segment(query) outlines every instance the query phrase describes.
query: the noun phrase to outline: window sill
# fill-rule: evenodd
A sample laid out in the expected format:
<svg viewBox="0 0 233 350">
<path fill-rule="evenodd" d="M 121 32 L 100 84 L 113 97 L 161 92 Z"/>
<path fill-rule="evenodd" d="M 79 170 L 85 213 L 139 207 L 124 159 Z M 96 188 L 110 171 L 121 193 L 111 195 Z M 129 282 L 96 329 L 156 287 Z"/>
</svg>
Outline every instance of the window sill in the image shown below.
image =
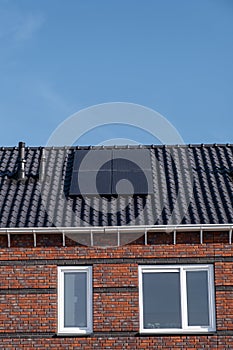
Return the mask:
<svg viewBox="0 0 233 350">
<path fill-rule="evenodd" d="M 141 335 L 160 334 L 164 334 L 168 335 L 173 334 L 181 334 L 179 335 L 186 334 L 212 334 L 216 332 L 216 329 L 194 329 L 196 330 L 188 329 L 177 330 L 175 329 L 149 329 L 147 330 L 140 330 L 139 334 Z"/>
<path fill-rule="evenodd" d="M 90 332 L 89 330 L 87 331 L 71 332 L 64 332 L 66 331 L 57 332 L 56 335 L 58 337 L 65 337 L 63 336 L 70 337 L 82 337 L 89 336 L 93 334 L 93 333 L 92 329 Z"/>
</svg>

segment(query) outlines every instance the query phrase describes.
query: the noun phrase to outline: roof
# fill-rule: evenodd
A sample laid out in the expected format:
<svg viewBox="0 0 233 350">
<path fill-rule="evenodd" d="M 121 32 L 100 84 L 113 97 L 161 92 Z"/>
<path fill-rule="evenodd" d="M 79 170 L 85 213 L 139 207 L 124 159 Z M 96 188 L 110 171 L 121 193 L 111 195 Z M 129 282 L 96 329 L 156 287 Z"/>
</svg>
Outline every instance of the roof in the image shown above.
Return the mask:
<svg viewBox="0 0 233 350">
<path fill-rule="evenodd" d="M 19 147 L 0 147 L 0 228 L 25 227 L 67 227 L 100 226 L 147 225 L 190 224 L 224 224 L 233 223 L 233 145 L 227 144 L 225 145 L 208 145 L 166 146 L 162 145 L 121 147 L 121 149 L 147 149 L 150 154 L 153 184 L 153 193 L 146 194 L 95 195 L 88 195 L 70 196 L 70 190 L 74 157 L 75 153 L 85 149 L 96 150 L 102 148 L 68 147 L 47 148 L 39 147 L 25 147 L 25 158 L 24 162 L 26 179 L 22 180 L 18 177 L 19 161 Z M 113 149 L 117 148 L 107 146 L 103 149 Z"/>
</svg>

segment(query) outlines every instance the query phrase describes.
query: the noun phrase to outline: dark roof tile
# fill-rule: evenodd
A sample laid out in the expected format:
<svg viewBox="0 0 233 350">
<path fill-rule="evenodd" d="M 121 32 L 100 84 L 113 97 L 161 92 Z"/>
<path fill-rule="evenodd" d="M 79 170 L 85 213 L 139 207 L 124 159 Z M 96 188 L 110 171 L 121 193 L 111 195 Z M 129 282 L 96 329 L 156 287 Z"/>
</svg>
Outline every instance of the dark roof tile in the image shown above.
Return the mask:
<svg viewBox="0 0 233 350">
<path fill-rule="evenodd" d="M 0 148 L 0 227 L 39 227 L 62 226 L 66 227 L 87 226 L 127 225 L 168 224 L 204 224 L 233 223 L 233 183 L 230 175 L 233 170 L 233 145 L 191 145 L 189 146 L 149 146 L 150 151 L 153 181 L 153 194 L 131 196 L 127 195 L 111 196 L 69 196 L 74 157 L 77 147 L 46 148 L 45 179 L 42 183 L 39 179 L 40 160 L 42 153 L 42 147 L 26 148 L 26 181 L 18 181 L 14 176 L 18 166 L 18 148 Z M 130 147 L 126 157 L 129 157 L 131 149 L 136 147 Z"/>
</svg>

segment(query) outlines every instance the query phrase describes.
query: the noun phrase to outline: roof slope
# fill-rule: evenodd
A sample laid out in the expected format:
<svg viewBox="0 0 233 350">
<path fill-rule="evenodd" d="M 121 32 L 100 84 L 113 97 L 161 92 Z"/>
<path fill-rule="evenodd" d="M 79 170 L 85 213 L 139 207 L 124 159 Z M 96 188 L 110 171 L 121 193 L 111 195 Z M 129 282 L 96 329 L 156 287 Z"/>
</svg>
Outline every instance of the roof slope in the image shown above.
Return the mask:
<svg viewBox="0 0 233 350">
<path fill-rule="evenodd" d="M 15 175 L 18 168 L 19 148 L 0 148 L 0 227 L 55 227 L 102 226 L 143 225 L 192 224 L 222 224 L 233 223 L 233 184 L 232 180 L 233 168 L 233 145 L 191 145 L 187 146 L 148 146 L 151 159 L 153 182 L 153 193 L 146 195 L 137 195 L 101 196 L 95 195 L 69 196 L 74 157 L 74 153 L 82 148 L 71 147 L 55 148 L 46 148 L 44 152 L 46 157 L 44 181 L 38 178 L 43 147 L 26 147 L 25 152 L 25 161 L 26 181 L 18 181 Z M 139 148 L 139 145 L 128 148 Z"/>
</svg>

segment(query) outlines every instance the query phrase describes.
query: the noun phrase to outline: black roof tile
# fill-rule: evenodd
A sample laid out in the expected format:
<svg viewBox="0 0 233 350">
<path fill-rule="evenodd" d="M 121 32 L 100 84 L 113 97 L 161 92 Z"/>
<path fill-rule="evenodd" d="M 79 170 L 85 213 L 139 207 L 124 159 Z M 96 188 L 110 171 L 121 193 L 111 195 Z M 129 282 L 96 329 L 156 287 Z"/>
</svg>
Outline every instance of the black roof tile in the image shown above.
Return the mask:
<svg viewBox="0 0 233 350">
<path fill-rule="evenodd" d="M 20 181 L 15 175 L 19 165 L 19 151 L 17 147 L 11 148 L 0 148 L 0 227 L 50 227 L 59 226 L 67 227 L 90 226 L 153 225 L 182 224 L 221 224 L 233 223 L 233 183 L 231 176 L 233 169 L 233 145 L 223 145 L 155 146 L 147 146 L 150 152 L 153 183 L 153 193 L 146 195 L 93 195 L 73 196 L 69 195 L 75 152 L 91 149 L 87 147 L 54 147 L 45 149 L 46 162 L 44 182 L 39 179 L 40 163 L 42 152 L 42 147 L 26 147 L 25 152 L 25 162 L 26 181 Z M 141 156 L 145 157 L 145 147 L 130 146 L 125 154 L 130 158 L 130 150 L 141 149 Z M 140 152 L 134 152 L 133 158 L 140 157 Z M 116 148 L 109 146 L 105 148 L 112 150 Z M 143 164 L 142 159 L 139 164 Z"/>
</svg>

